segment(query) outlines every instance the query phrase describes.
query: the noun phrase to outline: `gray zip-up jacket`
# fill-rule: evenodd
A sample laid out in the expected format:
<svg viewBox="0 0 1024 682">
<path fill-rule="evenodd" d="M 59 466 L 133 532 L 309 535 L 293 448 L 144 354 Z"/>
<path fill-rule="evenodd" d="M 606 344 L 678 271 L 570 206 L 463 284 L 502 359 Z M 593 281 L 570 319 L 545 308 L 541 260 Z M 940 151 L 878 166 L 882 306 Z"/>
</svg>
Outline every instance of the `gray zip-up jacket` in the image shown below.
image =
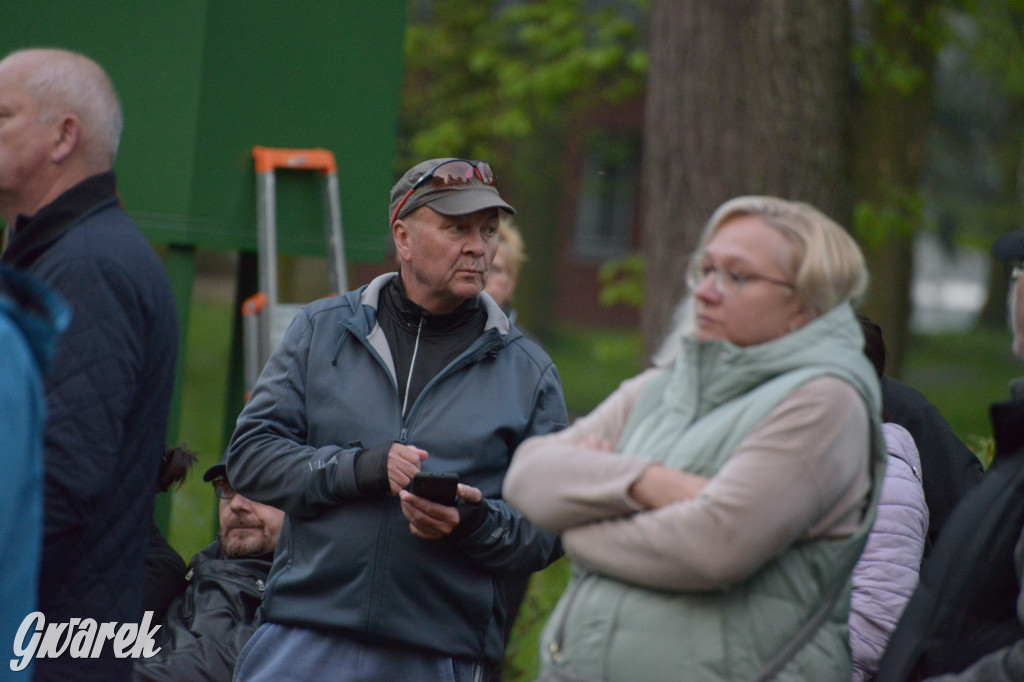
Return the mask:
<svg viewBox="0 0 1024 682">
<path fill-rule="evenodd" d="M 241 494 L 288 512 L 263 603 L 264 621 L 345 631 L 355 637 L 417 647 L 456 657 L 497 662 L 502 658 L 506 612 L 504 593 L 509 585 L 546 566 L 561 553 L 556 536 L 533 526 L 501 499 L 501 485 L 514 449 L 526 438 L 559 430 L 568 423 L 558 372 L 548 356 L 515 328 L 487 295 L 480 295 L 488 315 L 483 335 L 425 386 L 403 419 L 390 350 L 376 319 L 378 295 L 394 274 L 387 274 L 346 295 L 313 302 L 296 317 L 267 364 L 239 420 L 226 455 L 228 477 Z M 396 496 L 361 497 L 354 478 L 357 452 L 391 441 L 406 443 L 428 451 L 422 470 L 459 473 L 460 481 L 480 489 L 485 499 L 486 517 L 473 531 L 430 542 L 412 536 Z"/>
</svg>

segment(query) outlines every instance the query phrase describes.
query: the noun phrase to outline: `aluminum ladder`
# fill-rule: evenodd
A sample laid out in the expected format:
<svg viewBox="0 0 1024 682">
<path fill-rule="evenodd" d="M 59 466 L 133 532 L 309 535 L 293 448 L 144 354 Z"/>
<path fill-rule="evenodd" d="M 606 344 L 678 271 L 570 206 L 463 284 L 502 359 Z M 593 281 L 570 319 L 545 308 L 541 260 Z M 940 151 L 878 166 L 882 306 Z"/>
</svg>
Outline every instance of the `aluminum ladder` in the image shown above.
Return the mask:
<svg viewBox="0 0 1024 682">
<path fill-rule="evenodd" d="M 331 291 L 336 295 L 347 291 L 347 277 L 336 161 L 333 152 L 323 148 L 303 149 L 287 149 L 256 146 L 252 150 L 256 178 L 258 229 L 258 292 L 244 301 L 242 307 L 245 386 L 247 398 L 270 355 L 280 342 L 289 324 L 304 304 L 280 302 L 278 293 L 276 187 L 275 172 L 279 169 L 319 172 L 322 183 L 324 226 Z"/>
</svg>

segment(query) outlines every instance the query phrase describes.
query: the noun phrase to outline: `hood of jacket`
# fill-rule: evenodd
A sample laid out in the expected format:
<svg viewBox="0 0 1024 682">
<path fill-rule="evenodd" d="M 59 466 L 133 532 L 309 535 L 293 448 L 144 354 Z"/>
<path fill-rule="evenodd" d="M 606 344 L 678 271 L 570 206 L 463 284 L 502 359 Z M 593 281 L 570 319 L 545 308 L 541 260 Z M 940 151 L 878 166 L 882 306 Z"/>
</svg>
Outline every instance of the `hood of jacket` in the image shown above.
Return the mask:
<svg viewBox="0 0 1024 682">
<path fill-rule="evenodd" d="M 696 367 L 687 383 L 698 390 L 699 407 L 697 416 L 776 377 L 793 371 L 817 368 L 846 380 L 855 387 L 877 415 L 881 401 L 880 389 L 863 350 L 864 342 L 851 305 L 841 304 L 804 326 L 779 338 L 757 345 L 741 347 L 724 340 L 701 342 L 691 336 L 683 339 L 683 352 L 676 365 L 676 371 Z M 689 390 L 676 382 L 677 393 Z"/>
</svg>

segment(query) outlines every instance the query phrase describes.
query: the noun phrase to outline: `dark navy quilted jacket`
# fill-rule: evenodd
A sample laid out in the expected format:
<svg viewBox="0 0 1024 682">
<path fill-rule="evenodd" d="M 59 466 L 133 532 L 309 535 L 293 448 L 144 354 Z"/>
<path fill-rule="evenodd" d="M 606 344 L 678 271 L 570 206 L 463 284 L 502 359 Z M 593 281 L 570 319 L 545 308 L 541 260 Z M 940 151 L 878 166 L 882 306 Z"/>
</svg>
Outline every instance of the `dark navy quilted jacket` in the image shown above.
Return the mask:
<svg viewBox="0 0 1024 682">
<path fill-rule="evenodd" d="M 65 297 L 73 313 L 70 325 L 61 339 L 45 379 L 48 409 L 45 443 L 44 535 L 38 604 L 48 623 L 90 618 L 98 622 L 139 623 L 141 614 L 143 569 L 173 381 L 177 344 L 177 320 L 172 293 L 162 262 L 119 205 L 113 172 L 87 178 L 27 220 L 21 217 L 1 261 L 29 272 Z M 36 661 L 36 680 L 107 680 L 130 679 L 131 659 L 114 660 L 112 646 L 107 646 L 105 661 L 64 657 Z"/>
</svg>

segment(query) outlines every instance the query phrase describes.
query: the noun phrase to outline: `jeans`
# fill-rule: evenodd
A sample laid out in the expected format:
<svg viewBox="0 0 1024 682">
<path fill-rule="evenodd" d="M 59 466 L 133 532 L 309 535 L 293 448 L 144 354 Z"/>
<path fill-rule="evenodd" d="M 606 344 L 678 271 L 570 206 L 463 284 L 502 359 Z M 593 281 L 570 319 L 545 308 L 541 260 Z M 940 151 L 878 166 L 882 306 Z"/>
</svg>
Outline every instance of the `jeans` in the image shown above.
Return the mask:
<svg viewBox="0 0 1024 682">
<path fill-rule="evenodd" d="M 488 682 L 489 674 L 486 666 L 481 663 L 448 657 L 394 643 L 372 644 L 351 639 L 343 634 L 266 622 L 259 627 L 240 654 L 233 677 L 234 682 L 315 682 L 321 680 L 336 682 L 388 682 L 403 681 L 428 682 Z"/>
</svg>

